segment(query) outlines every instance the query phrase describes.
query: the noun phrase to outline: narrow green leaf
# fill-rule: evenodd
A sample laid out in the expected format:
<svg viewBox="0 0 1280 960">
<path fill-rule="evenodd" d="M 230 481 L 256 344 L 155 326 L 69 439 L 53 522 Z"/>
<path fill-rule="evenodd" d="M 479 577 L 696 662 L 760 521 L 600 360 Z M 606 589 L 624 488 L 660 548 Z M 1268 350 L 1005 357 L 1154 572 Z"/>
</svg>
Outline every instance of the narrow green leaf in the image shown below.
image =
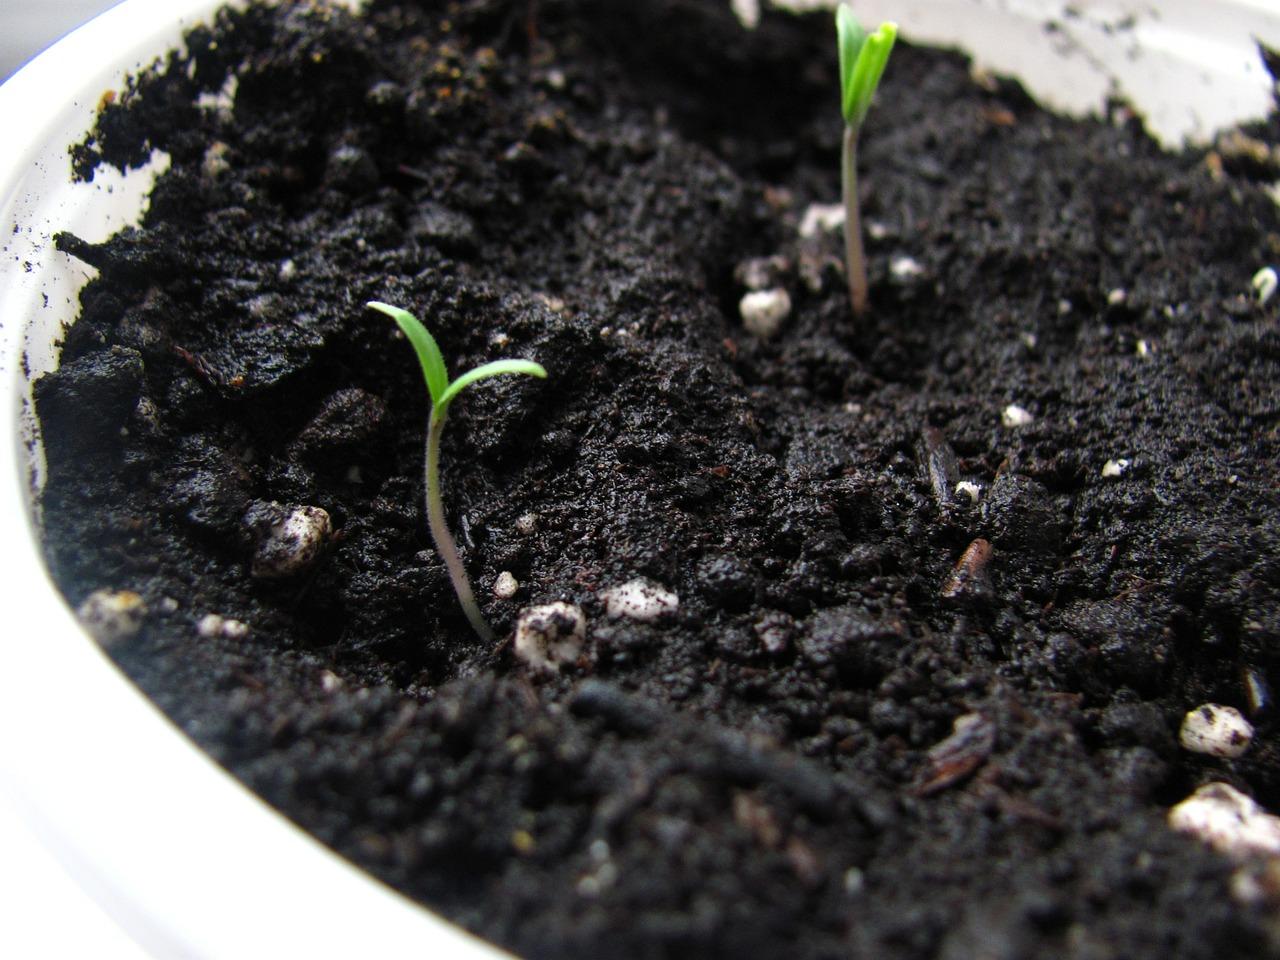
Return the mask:
<svg viewBox="0 0 1280 960">
<path fill-rule="evenodd" d="M 410 342 L 418 357 L 433 406 L 439 406 L 449 384 L 447 370 L 442 354 L 434 338 L 414 315 L 402 309 L 382 302 L 370 301 L 367 306 L 381 312 L 395 320 Z"/>
<path fill-rule="evenodd" d="M 842 113 L 846 122 L 851 122 L 855 102 L 853 98 L 853 83 L 855 68 L 866 39 L 866 33 L 845 3 L 839 3 L 836 9 L 836 17 L 839 69 L 842 97 Z"/>
<path fill-rule="evenodd" d="M 897 27 L 895 23 L 885 23 L 880 25 L 874 33 L 868 36 L 855 67 L 853 81 L 855 105 L 855 115 L 854 122 L 860 125 L 869 109 L 872 98 L 880 82 L 896 39 Z"/>
<path fill-rule="evenodd" d="M 450 402 L 466 387 L 482 379 L 505 374 L 522 374 L 546 379 L 547 374 L 545 368 L 533 361 L 514 359 L 503 359 L 483 364 L 461 375 L 448 386 L 438 403 L 440 416 L 443 416 Z"/>
</svg>

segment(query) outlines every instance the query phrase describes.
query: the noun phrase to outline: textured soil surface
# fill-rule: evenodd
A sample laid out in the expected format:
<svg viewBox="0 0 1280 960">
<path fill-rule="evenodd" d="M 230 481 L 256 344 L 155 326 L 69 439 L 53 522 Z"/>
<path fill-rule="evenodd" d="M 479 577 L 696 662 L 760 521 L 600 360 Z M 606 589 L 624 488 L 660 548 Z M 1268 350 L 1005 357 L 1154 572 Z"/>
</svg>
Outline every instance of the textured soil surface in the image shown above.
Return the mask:
<svg viewBox="0 0 1280 960">
<path fill-rule="evenodd" d="M 347 857 L 461 924 L 528 957 L 1218 958 L 1273 953 L 1267 897 L 1242 898 L 1232 862 L 1166 827 L 1167 810 L 1203 783 L 1220 780 L 1280 809 L 1280 772 L 1269 689 L 1280 682 L 1279 297 L 1259 305 L 1249 281 L 1280 249 L 1280 217 L 1261 186 L 1278 176 L 1266 153 L 1162 154 L 1122 106 L 1093 122 L 1044 114 L 1012 83 L 973 75 L 962 56 L 899 44 L 862 141 L 873 310 L 851 319 L 838 230 L 800 236 L 806 208 L 837 201 L 840 126 L 831 17 L 768 14 L 753 33 L 712 0 L 458 2 L 446 5 L 373 2 L 363 17 L 298 5 L 225 14 L 191 36 L 188 53 L 106 105 L 96 136 L 73 151 L 78 172 L 170 155 L 143 225 L 97 247 L 63 235 L 60 249 L 101 269 L 65 342 L 62 368 L 36 385 L 50 472 L 44 499 L 49 564 L 73 605 L 100 589 L 137 591 L 148 609 L 140 632 L 110 647 L 119 664 L 196 741 L 250 787 Z M 367 299 L 398 303 L 425 318 L 455 373 L 503 355 L 538 359 L 551 376 L 487 380 L 456 401 L 444 439 L 445 507 L 498 645 L 470 632 L 425 529 L 421 460 L 428 398 L 411 348 Z M 509 638 L 522 608 L 555 600 L 580 605 L 588 625 L 580 655 L 546 671 L 522 662 Z M 1184 714 L 1205 702 L 1237 707 L 1257 728 L 1247 752 L 1233 760 L 1186 751 L 1177 740 Z M 326 510 L 335 530 L 318 555 L 291 573 L 277 568 L 268 533 L 300 505 Z M 639 577 L 679 596 L 678 608 L 647 622 L 607 612 L 604 591 Z M 744 330 L 738 301 L 757 283 L 787 290 L 793 309 L 771 339 Z M 519 583 L 513 598 L 493 593 L 504 570 Z"/>
</svg>

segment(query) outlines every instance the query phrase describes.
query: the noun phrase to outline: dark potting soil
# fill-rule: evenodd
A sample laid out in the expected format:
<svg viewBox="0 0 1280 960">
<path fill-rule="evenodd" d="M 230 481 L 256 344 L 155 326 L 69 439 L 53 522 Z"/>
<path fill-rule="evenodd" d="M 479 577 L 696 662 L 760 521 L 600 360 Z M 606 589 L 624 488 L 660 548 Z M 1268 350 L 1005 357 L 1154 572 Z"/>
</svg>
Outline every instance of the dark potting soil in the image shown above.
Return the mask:
<svg viewBox="0 0 1280 960">
<path fill-rule="evenodd" d="M 685 1 L 465 3 L 371 3 L 365 16 L 295 4 L 219 15 L 162 74 L 146 73 L 103 111 L 95 137 L 72 151 L 78 173 L 170 155 L 142 225 L 95 247 L 63 235 L 60 249 L 100 269 L 64 342 L 62 368 L 36 384 L 49 470 L 43 501 L 50 568 L 73 605 L 98 588 L 137 591 L 149 609 L 141 633 L 111 648 L 120 665 L 192 738 L 259 794 L 354 862 L 482 935 L 530 957 L 1228 957 L 1272 952 L 1267 906 L 1232 897 L 1233 864 L 1165 826 L 1167 808 L 1214 779 L 1280 808 L 1280 774 L 1268 685 L 1280 683 L 1280 511 L 1276 470 L 1280 408 L 1280 297 L 1259 305 L 1249 280 L 1280 248 L 1268 163 L 1158 150 L 1125 107 L 1083 123 L 1045 114 L 1013 83 L 973 75 L 963 56 L 900 44 L 863 135 L 862 157 L 873 310 L 851 319 L 837 232 L 799 233 L 808 206 L 838 201 L 839 120 L 831 17 L 772 14 L 747 33 L 722 3 Z M 421 461 L 428 398 L 412 350 L 368 299 L 399 303 L 427 320 L 454 371 L 505 355 L 538 359 L 550 377 L 492 379 L 461 396 L 445 436 L 445 504 L 486 615 L 507 638 L 522 607 L 564 600 L 586 611 L 587 639 L 577 660 L 542 673 L 470 632 L 425 529 Z M 259 553 L 264 531 L 295 505 L 327 510 L 336 533 L 303 572 L 270 578 Z M 1258 728 L 1242 759 L 1220 759 L 1179 749 L 1182 716 L 1205 701 L 1240 707 Z M 607 616 L 602 591 L 638 577 L 678 594 L 678 610 L 652 621 Z M 744 331 L 738 301 L 758 281 L 787 290 L 793 309 L 770 340 Z M 492 591 L 503 570 L 519 582 L 509 600 Z"/>
</svg>

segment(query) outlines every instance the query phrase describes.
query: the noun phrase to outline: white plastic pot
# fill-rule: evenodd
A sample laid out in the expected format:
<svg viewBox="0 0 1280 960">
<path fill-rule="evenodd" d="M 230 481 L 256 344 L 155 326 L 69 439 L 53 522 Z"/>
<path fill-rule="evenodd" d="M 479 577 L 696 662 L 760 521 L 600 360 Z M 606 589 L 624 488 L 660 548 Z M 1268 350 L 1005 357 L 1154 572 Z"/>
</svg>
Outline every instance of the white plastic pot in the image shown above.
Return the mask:
<svg viewBox="0 0 1280 960">
<path fill-rule="evenodd" d="M 36 536 L 33 491 L 41 470 L 29 409 L 30 379 L 55 365 L 55 342 L 73 316 L 87 269 L 54 249 L 51 234 L 66 228 L 96 241 L 137 216 L 154 172 L 71 185 L 67 146 L 83 138 L 102 94 L 179 42 L 182 32 L 218 5 L 209 0 L 130 0 L 67 37 L 0 87 L 0 128 L 7 133 L 0 157 L 0 329 L 4 414 L 0 421 L 0 538 L 4 554 L 0 591 L 7 614 L 3 636 L 4 690 L 0 704 L 0 786 L 43 843 L 146 951 L 162 957 L 387 957 L 492 958 L 504 955 L 404 898 L 336 856 L 247 791 L 198 750 L 135 689 L 87 638 L 45 573 Z"/>
<path fill-rule="evenodd" d="M 4 690 L 0 707 L 0 786 L 59 860 L 135 939 L 158 956 L 418 956 L 476 958 L 502 955 L 409 902 L 338 858 L 258 800 L 203 755 L 130 685 L 81 630 L 45 573 L 35 532 L 35 497 L 42 465 L 29 407 L 31 379 L 56 365 L 56 341 L 73 315 L 88 268 L 53 249 L 51 234 L 65 228 L 94 241 L 136 218 L 155 172 L 103 178 L 90 185 L 71 184 L 67 146 L 83 138 L 101 95 L 180 41 L 181 32 L 217 6 L 212 0 L 129 0 L 57 44 L 0 88 L 0 251 L 0 397 L 0 543 L 4 552 L 0 590 L 8 626 L 3 635 Z M 859 0 L 863 19 L 896 19 L 908 38 L 965 47 L 991 68 L 1018 76 L 1032 93 L 1062 110 L 1097 110 L 1109 91 L 1129 97 L 1165 142 L 1207 138 L 1219 127 L 1265 113 L 1273 90 L 1255 49 L 1255 38 L 1280 46 L 1280 13 L 1273 0 L 1163 0 L 1158 6 L 1137 0 L 1053 2 L 1049 0 Z M 734 0 L 739 11 L 750 18 L 756 0 Z"/>
</svg>

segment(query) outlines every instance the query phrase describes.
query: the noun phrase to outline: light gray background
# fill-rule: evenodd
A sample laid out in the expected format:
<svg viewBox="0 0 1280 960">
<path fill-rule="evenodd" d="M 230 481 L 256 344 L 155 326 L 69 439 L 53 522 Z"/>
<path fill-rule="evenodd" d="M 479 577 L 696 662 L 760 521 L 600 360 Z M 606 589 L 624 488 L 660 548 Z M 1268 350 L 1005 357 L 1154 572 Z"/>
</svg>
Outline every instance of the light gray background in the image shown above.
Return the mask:
<svg viewBox="0 0 1280 960">
<path fill-rule="evenodd" d="M 0 0 L 0 81 L 6 79 L 25 62 L 64 35 L 104 10 L 114 5 L 119 0 Z"/>
</svg>

